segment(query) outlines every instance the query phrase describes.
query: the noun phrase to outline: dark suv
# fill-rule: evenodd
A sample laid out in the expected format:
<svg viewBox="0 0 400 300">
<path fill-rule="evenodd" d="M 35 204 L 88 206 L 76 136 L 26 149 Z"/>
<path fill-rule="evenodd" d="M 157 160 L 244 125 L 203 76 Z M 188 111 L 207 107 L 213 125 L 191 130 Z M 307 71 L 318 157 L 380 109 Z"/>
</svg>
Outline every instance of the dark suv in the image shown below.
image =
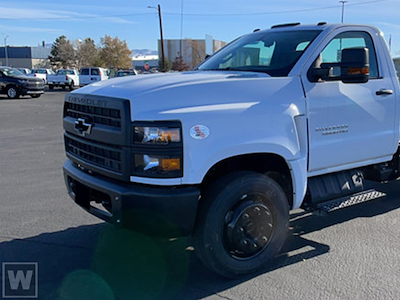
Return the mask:
<svg viewBox="0 0 400 300">
<path fill-rule="evenodd" d="M 7 94 L 8 98 L 15 99 L 22 95 L 29 95 L 33 98 L 38 98 L 44 93 L 45 85 L 43 80 L 39 78 L 29 77 L 24 74 L 18 70 L 14 68 L 8 67 L 0 67 L 0 94 Z"/>
</svg>

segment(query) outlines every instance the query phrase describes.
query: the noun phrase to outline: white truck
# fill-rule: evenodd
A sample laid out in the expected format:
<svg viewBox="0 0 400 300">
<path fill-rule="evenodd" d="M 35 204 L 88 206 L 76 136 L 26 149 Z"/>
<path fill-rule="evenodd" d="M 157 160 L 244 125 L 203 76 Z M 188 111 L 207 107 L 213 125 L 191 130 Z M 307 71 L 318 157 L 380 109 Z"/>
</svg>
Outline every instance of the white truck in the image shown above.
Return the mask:
<svg viewBox="0 0 400 300">
<path fill-rule="evenodd" d="M 392 60 L 381 32 L 373 26 L 340 24 L 301 25 L 296 23 L 273 26 L 267 30 L 257 31 L 240 37 L 209 58 L 196 69 L 189 72 L 128 77 L 96 83 L 69 94 L 65 99 L 63 126 L 67 159 L 64 165 L 64 176 L 68 192 L 78 205 L 99 218 L 132 229 L 160 235 L 192 235 L 196 252 L 203 263 L 213 271 L 227 277 L 236 277 L 264 268 L 280 250 L 286 239 L 290 210 L 297 209 L 333 211 L 339 208 L 384 196 L 380 191 L 367 189 L 369 181 L 385 182 L 399 177 L 400 90 Z"/>
<path fill-rule="evenodd" d="M 79 74 L 79 84 L 81 87 L 92 83 L 95 82 L 108 79 L 108 70 L 103 68 L 97 67 L 85 67 L 80 69 Z"/>
<path fill-rule="evenodd" d="M 55 75 L 47 75 L 47 83 L 50 90 L 54 89 L 54 87 L 68 88 L 71 90 L 76 89 L 74 88 L 79 88 L 79 74 L 77 70 L 73 69 L 59 69 L 56 73 Z"/>
</svg>

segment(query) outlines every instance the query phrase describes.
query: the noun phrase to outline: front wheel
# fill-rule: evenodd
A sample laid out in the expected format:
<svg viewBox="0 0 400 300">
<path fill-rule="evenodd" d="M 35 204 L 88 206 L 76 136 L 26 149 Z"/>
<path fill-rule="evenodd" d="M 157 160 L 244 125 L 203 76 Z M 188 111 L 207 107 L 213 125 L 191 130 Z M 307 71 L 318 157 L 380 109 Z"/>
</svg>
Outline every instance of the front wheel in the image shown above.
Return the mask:
<svg viewBox="0 0 400 300">
<path fill-rule="evenodd" d="M 280 186 L 272 179 L 265 175 L 251 172 L 236 172 L 221 179 L 207 189 L 202 197 L 196 227 L 194 233 L 195 251 L 203 263 L 211 270 L 223 276 L 233 278 L 254 272 L 264 267 L 278 254 L 286 239 L 289 216 L 289 210 L 286 195 Z"/>
<path fill-rule="evenodd" d="M 18 89 L 14 86 L 9 86 L 7 89 L 7 94 L 8 98 L 12 99 L 16 99 L 19 98 L 19 94 L 20 96 Z"/>
</svg>

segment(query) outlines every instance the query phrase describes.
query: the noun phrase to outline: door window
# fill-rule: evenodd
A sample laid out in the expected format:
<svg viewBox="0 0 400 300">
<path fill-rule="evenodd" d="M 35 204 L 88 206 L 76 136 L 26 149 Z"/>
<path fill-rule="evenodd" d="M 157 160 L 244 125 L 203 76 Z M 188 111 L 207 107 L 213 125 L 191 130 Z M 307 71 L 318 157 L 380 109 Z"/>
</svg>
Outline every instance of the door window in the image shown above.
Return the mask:
<svg viewBox="0 0 400 300">
<path fill-rule="evenodd" d="M 83 75 L 89 75 L 89 69 L 87 68 L 83 68 L 82 70 L 81 68 L 80 74 Z"/>
<path fill-rule="evenodd" d="M 379 76 L 378 68 L 375 50 L 371 36 L 365 32 L 355 31 L 338 34 L 330 43 L 329 43 L 321 53 L 318 59 L 321 63 L 341 63 L 341 54 L 343 49 L 364 47 L 368 49 L 369 51 L 370 79 L 378 78 Z M 334 67 L 333 70 L 333 75 L 340 75 L 340 67 Z"/>
</svg>

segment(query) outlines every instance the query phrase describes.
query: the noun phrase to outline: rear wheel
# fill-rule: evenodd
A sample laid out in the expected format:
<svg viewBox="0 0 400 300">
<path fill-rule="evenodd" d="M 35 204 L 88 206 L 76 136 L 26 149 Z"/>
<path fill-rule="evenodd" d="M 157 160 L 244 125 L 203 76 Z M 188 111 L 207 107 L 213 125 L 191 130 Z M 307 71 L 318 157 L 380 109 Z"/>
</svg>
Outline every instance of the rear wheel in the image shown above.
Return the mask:
<svg viewBox="0 0 400 300">
<path fill-rule="evenodd" d="M 19 98 L 20 95 L 18 89 L 14 86 L 9 86 L 7 89 L 7 94 L 8 98 L 12 99 L 16 99 Z"/>
<path fill-rule="evenodd" d="M 52 90 L 54 89 L 54 86 L 53 85 L 49 85 L 49 89 Z"/>
<path fill-rule="evenodd" d="M 201 261 L 211 270 L 225 277 L 236 277 L 254 272 L 264 267 L 277 255 L 284 243 L 287 233 L 289 214 L 288 203 L 284 191 L 274 180 L 262 174 L 250 172 L 237 172 L 229 175 L 210 186 L 204 194 L 199 211 L 198 218 L 194 234 L 195 250 Z"/>
<path fill-rule="evenodd" d="M 73 81 L 72 80 L 70 85 L 69 88 L 71 91 L 74 90 L 75 86 Z"/>
</svg>

